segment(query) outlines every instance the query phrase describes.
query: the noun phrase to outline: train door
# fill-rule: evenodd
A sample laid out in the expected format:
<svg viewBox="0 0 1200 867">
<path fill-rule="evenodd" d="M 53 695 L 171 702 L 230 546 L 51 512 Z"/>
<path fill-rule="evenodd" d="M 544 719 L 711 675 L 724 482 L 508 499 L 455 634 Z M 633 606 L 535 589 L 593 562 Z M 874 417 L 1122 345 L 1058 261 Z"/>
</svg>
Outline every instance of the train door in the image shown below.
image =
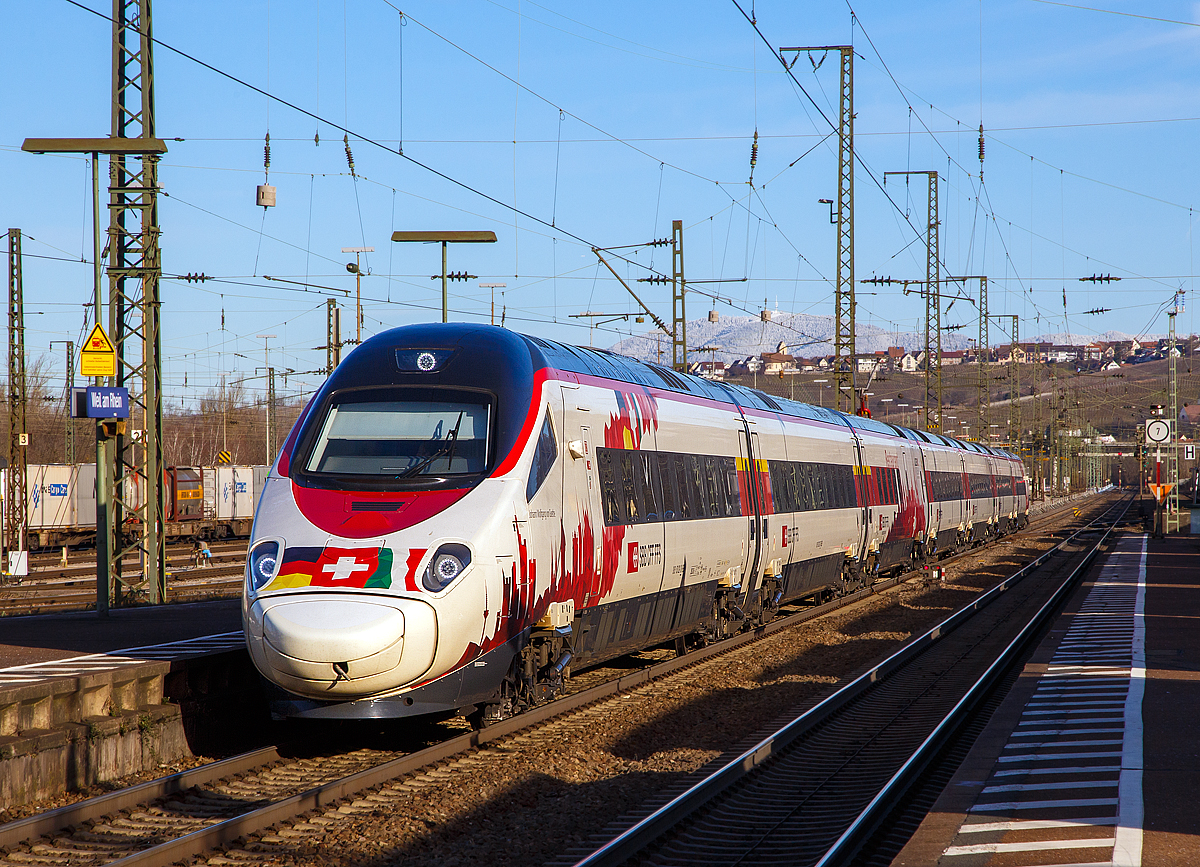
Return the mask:
<svg viewBox="0 0 1200 867">
<path fill-rule="evenodd" d="M 915 450 L 913 461 L 915 477 L 921 492 L 921 499 L 925 513 L 925 523 L 926 537 L 922 540 L 928 551 L 935 547 L 938 533 L 940 529 L 939 524 L 940 513 L 935 493 L 931 484 L 931 472 L 934 467 L 932 454 L 926 449 L 918 446 Z"/>
<path fill-rule="evenodd" d="M 509 601 L 507 610 L 525 615 L 561 579 L 562 539 L 565 477 L 570 473 L 564 410 L 564 391 L 569 402 L 576 392 L 549 382 L 542 390 L 541 398 L 544 409 L 532 435 L 534 454 L 524 484 L 525 511 L 518 508 L 513 524 L 516 535 L 516 562 L 506 561 L 504 596 Z M 562 601 L 551 594 L 550 601 Z"/>
<path fill-rule="evenodd" d="M 589 414 L 580 407 L 580 386 L 571 377 L 561 382 L 561 415 L 555 419 L 560 449 L 561 477 L 558 525 L 554 533 L 556 552 L 555 570 L 559 586 L 554 589 L 555 601 L 564 601 L 570 595 L 577 609 L 584 607 L 584 597 L 600 589 L 592 587 L 589 577 L 594 571 L 597 560 L 595 550 L 601 537 L 593 522 L 597 512 L 592 508 L 591 490 L 594 486 L 594 478 L 589 482 L 589 468 L 594 474 L 595 460 L 590 439 Z"/>
<path fill-rule="evenodd" d="M 860 563 L 866 564 L 871 541 L 871 533 L 873 513 L 869 495 L 870 491 L 869 480 L 865 475 L 869 470 L 866 450 L 861 438 L 851 428 L 855 496 L 861 522 L 858 546 L 858 558 Z"/>
<path fill-rule="evenodd" d="M 561 568 L 564 582 L 568 583 L 577 611 L 596 604 L 602 591 L 599 575 L 601 567 L 604 521 L 601 509 L 596 461 L 589 413 L 579 411 L 572 400 L 577 393 L 564 389 L 566 399 L 564 441 L 565 460 L 562 511 L 563 562 Z"/>
<path fill-rule="evenodd" d="M 760 475 L 758 471 L 759 439 L 757 432 L 751 432 L 747 425 L 739 439 L 739 449 L 742 453 L 739 462 L 745 469 L 745 474 L 738 473 L 744 486 L 742 493 L 742 509 L 746 522 L 746 544 L 742 568 L 743 598 L 748 600 L 756 587 L 763 542 L 762 531 L 762 491 Z"/>
</svg>

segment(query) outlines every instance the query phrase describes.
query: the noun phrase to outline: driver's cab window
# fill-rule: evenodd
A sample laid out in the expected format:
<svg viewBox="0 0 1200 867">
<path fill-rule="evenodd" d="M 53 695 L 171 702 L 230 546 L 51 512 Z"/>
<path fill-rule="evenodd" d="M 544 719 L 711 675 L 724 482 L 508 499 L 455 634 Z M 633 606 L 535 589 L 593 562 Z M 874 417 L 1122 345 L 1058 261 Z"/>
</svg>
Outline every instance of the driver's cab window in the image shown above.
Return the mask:
<svg viewBox="0 0 1200 867">
<path fill-rule="evenodd" d="M 527 483 L 526 496 L 527 502 L 532 500 L 548 476 L 557 456 L 557 448 L 552 421 L 548 410 L 539 435 Z"/>
</svg>

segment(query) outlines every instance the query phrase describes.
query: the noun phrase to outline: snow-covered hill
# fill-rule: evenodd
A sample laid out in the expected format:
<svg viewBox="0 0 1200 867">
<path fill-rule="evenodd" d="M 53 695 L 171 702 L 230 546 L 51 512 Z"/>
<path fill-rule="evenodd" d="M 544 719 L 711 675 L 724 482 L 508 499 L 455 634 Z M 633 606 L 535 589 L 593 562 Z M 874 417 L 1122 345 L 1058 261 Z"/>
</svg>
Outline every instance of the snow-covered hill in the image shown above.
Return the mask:
<svg viewBox="0 0 1200 867">
<path fill-rule="evenodd" d="M 711 323 L 706 319 L 690 320 L 687 325 L 689 359 L 731 361 L 776 350 L 781 342 L 793 356 L 808 358 L 833 354 L 834 317 L 775 312 L 768 323 L 752 317 L 721 317 L 719 322 Z M 889 331 L 870 325 L 859 325 L 856 334 L 856 348 L 859 353 L 872 353 L 893 346 L 902 346 L 911 351 L 923 349 L 923 334 L 912 331 Z M 671 344 L 666 335 L 654 330 L 626 339 L 611 346 L 611 351 L 642 360 L 670 362 Z M 1080 344 L 1098 340 L 1112 341 L 1129 340 L 1131 336 L 1118 332 L 1090 336 L 1057 334 L 1022 338 L 1022 342 L 1039 341 Z M 943 334 L 943 351 L 964 350 L 975 333 L 973 328 Z M 1005 342 L 1000 328 L 994 325 L 991 331 L 991 344 L 1000 345 Z M 714 353 L 697 353 L 702 347 L 717 347 Z"/>
</svg>

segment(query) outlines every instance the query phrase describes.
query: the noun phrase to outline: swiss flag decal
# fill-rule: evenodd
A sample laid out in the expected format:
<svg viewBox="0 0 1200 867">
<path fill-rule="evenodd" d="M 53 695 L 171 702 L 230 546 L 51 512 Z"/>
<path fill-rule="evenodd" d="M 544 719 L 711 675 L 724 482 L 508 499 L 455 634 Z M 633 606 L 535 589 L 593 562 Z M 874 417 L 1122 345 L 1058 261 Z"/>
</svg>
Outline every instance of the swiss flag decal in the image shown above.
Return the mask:
<svg viewBox="0 0 1200 867">
<path fill-rule="evenodd" d="M 378 548 L 341 548 L 327 547 L 322 552 L 316 564 L 312 585 L 318 586 L 363 588 L 380 566 Z"/>
</svg>

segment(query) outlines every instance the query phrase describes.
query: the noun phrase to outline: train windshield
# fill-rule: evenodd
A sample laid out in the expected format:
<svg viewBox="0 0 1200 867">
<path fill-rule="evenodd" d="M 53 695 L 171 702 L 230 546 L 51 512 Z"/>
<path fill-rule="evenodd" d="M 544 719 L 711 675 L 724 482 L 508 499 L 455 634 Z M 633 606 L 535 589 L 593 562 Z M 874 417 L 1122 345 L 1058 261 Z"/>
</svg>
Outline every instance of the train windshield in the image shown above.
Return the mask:
<svg viewBox="0 0 1200 867">
<path fill-rule="evenodd" d="M 491 402 L 476 401 L 455 395 L 447 400 L 357 400 L 331 404 L 304 468 L 306 472 L 325 475 L 381 477 L 400 479 L 481 473 L 486 469 Z"/>
</svg>

